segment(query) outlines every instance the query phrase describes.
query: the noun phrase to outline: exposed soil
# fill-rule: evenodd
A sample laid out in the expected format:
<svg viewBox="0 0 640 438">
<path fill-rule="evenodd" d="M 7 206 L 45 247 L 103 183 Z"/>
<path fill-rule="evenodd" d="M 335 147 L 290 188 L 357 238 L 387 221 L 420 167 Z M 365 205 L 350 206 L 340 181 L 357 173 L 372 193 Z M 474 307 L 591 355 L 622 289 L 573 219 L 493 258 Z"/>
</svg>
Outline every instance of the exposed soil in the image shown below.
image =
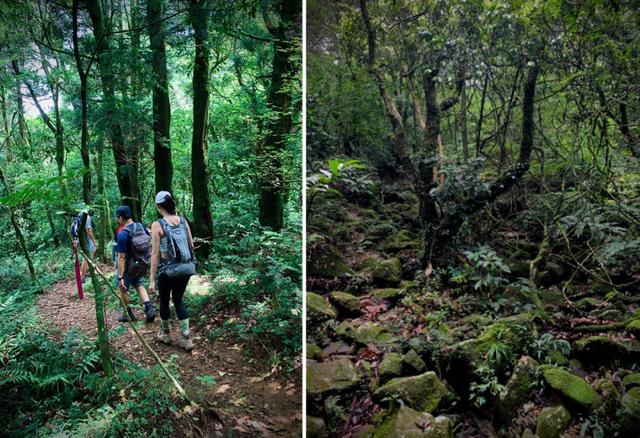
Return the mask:
<svg viewBox="0 0 640 438">
<path fill-rule="evenodd" d="M 225 424 L 224 429 L 210 430 L 211 426 L 203 427 L 202 419 L 190 418 L 181 411 L 176 412 L 175 429 L 182 436 L 219 436 L 250 437 L 261 436 L 286 437 L 301 436 L 302 418 L 301 372 L 299 367 L 292 375 L 284 376 L 280 374 L 269 365 L 267 356 L 239 342 L 235 343 L 226 339 L 213 341 L 208 338 L 206 332 L 223 323 L 227 315 L 220 314 L 204 328 L 193 323 L 191 329 L 195 348 L 189 353 L 174 345 L 165 345 L 155 339 L 156 334 L 160 329 L 158 316 L 153 323 L 136 322 L 139 332 L 165 362 L 174 354 L 180 371 L 179 381 L 193 397 L 217 411 Z M 85 300 L 78 300 L 74 278 L 53 285 L 49 292 L 38 299 L 39 313 L 63 333 L 74 326 L 93 340 L 97 332 L 93 295 L 85 293 Z M 152 367 L 156 363 L 136 337 L 131 328 L 127 326 L 126 332 L 109 340 L 113 352 L 123 354 L 128 360 Z M 106 321 L 109 331 L 122 325 L 117 319 L 119 313 L 115 310 L 107 309 Z M 206 384 L 196 378 L 200 376 L 212 376 L 216 384 Z M 174 339 L 179 332 L 177 321 L 171 320 Z M 139 319 L 143 319 L 142 308 L 133 309 Z"/>
</svg>

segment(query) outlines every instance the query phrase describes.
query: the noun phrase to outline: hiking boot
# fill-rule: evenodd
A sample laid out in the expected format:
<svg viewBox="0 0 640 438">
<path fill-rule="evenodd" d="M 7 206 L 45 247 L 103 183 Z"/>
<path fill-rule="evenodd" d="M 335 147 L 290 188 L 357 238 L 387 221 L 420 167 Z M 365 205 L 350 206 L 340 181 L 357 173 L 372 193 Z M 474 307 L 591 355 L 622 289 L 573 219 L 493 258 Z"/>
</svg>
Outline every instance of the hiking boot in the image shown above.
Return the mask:
<svg viewBox="0 0 640 438">
<path fill-rule="evenodd" d="M 127 318 L 124 312 L 123 311 L 119 317 L 118 316 L 118 321 L 123 323 L 126 322 L 127 322 Z M 131 320 L 133 321 L 137 321 L 137 319 L 135 315 L 132 310 L 133 309 L 128 309 L 128 313 Z"/>
<path fill-rule="evenodd" d="M 177 345 L 187 351 L 191 351 L 193 348 L 193 343 L 190 337 L 186 337 L 183 336 L 177 341 Z"/>
<path fill-rule="evenodd" d="M 145 322 L 147 323 L 151 323 L 154 321 L 155 317 L 153 306 L 150 302 L 146 302 L 144 308 L 145 318 Z"/>
<path fill-rule="evenodd" d="M 166 333 L 162 330 L 161 330 L 157 333 L 156 338 L 157 340 L 165 344 L 171 344 L 172 340 L 169 333 Z"/>
</svg>

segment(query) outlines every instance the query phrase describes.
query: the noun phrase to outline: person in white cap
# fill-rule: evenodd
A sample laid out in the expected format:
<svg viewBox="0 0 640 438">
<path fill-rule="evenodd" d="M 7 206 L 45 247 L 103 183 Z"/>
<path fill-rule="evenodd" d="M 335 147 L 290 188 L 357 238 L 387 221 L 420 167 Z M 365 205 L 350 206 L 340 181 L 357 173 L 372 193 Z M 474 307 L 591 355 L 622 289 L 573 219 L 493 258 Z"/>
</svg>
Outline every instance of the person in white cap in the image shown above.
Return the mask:
<svg viewBox="0 0 640 438">
<path fill-rule="evenodd" d="M 193 343 L 190 335 L 188 314 L 183 303 L 183 296 L 190 278 L 195 272 L 195 258 L 193 248 L 193 239 L 188 223 L 183 217 L 176 215 L 176 204 L 170 193 L 166 191 L 160 191 L 156 196 L 155 202 L 158 212 L 163 217 L 151 225 L 152 239 L 152 247 L 150 269 L 150 279 L 149 290 L 153 292 L 156 288 L 156 273 L 158 273 L 157 282 L 160 305 L 161 330 L 157 335 L 158 340 L 167 344 L 171 343 L 169 320 L 170 313 L 169 306 L 169 299 L 173 301 L 180 326 L 181 336 L 177 341 L 177 345 L 188 351 L 193 350 Z"/>
</svg>

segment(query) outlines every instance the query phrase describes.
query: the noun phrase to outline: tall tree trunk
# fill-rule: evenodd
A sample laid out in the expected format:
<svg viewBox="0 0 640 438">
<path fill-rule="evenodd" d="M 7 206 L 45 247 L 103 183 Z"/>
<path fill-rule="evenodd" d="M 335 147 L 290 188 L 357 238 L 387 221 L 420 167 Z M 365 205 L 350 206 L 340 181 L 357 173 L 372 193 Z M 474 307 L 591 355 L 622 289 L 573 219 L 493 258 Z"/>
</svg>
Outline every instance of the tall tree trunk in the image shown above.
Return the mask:
<svg viewBox="0 0 640 438">
<path fill-rule="evenodd" d="M 50 227 L 53 240 L 56 247 L 60 246 L 60 241 L 53 217 L 52 213 L 51 212 L 51 208 L 48 206 L 45 207 L 46 210 L 48 223 Z"/>
<path fill-rule="evenodd" d="M 258 166 L 258 175 L 260 188 L 259 207 L 259 218 L 260 224 L 278 231 L 284 227 L 284 212 L 286 184 L 282 170 L 282 155 L 286 148 L 288 136 L 291 132 L 293 111 L 292 104 L 292 96 L 286 85 L 288 81 L 293 80 L 298 70 L 298 66 L 293 61 L 292 55 L 298 47 L 301 29 L 301 2 L 295 1 L 281 1 L 278 6 L 279 25 L 275 27 L 271 24 L 269 18 L 264 20 L 274 40 L 274 53 L 272 65 L 271 81 L 267 98 L 267 104 L 268 110 L 273 116 L 268 117 L 263 142 L 259 142 L 256 151 Z M 269 13 L 265 11 L 265 17 Z"/>
<path fill-rule="evenodd" d="M 467 109 L 467 89 L 465 81 L 463 80 L 460 96 L 460 124 L 462 145 L 463 155 L 464 162 L 467 162 L 469 158 L 468 139 Z M 463 69 L 462 73 L 462 77 L 465 78 L 465 72 Z"/>
<path fill-rule="evenodd" d="M 3 124 L 4 137 L 5 137 L 4 143 L 7 149 L 7 157 L 11 157 L 13 155 L 12 150 L 12 136 L 11 130 L 9 125 L 8 114 L 8 107 L 7 100 L 5 96 L 5 88 L 0 86 L 0 106 L 2 114 Z"/>
<path fill-rule="evenodd" d="M 102 286 L 99 278 L 94 268 L 92 263 L 89 263 L 89 271 L 92 281 L 94 292 L 95 314 L 96 312 L 98 346 L 99 346 L 101 361 L 103 369 L 108 377 L 112 376 L 114 372 L 108 341 L 108 333 L 105 319 L 105 298 L 102 290 Z M 79 229 L 79 238 L 81 247 L 86 249 L 88 241 L 85 228 L 87 219 L 87 214 L 83 213 Z M 83 257 L 87 257 L 91 255 L 85 253 Z"/>
<path fill-rule="evenodd" d="M 31 257 L 27 247 L 25 239 L 19 224 L 17 216 L 15 207 L 11 206 L 9 208 L 10 220 L 14 229 L 19 245 L 22 250 L 25 257 L 31 278 L 35 281 L 36 280 L 35 271 Z M 3 171 L 0 168 L 0 181 L 6 190 L 7 194 L 11 194 L 11 189 L 5 178 Z"/>
<path fill-rule="evenodd" d="M 83 67 L 78 44 L 78 0 L 74 0 L 72 15 L 74 57 L 76 62 L 76 67 L 79 75 L 80 83 L 81 117 L 81 155 L 85 172 L 83 175 L 83 197 L 85 204 L 91 204 L 90 192 L 91 188 L 90 159 L 88 145 L 89 140 L 88 137 L 87 112 L 87 79 L 88 71 L 85 71 Z"/>
<path fill-rule="evenodd" d="M 147 7 L 149 28 L 150 46 L 152 53 L 151 63 L 154 77 L 153 90 L 153 121 L 154 143 L 155 183 L 156 192 L 164 190 L 172 192 L 173 169 L 171 152 L 170 135 L 171 110 L 168 89 L 169 85 L 168 78 L 164 30 L 164 0 L 149 0 Z"/>
<path fill-rule="evenodd" d="M 207 0 L 191 0 L 190 11 L 190 17 L 195 39 L 195 55 L 193 77 L 193 119 L 192 152 L 191 160 L 192 170 L 193 220 L 193 236 L 203 240 L 197 251 L 199 257 L 205 259 L 209 256 L 210 243 L 213 233 L 213 225 L 210 207 L 207 138 L 209 99 L 209 44 Z"/>
<path fill-rule="evenodd" d="M 481 153 L 481 134 L 484 115 L 484 109 L 487 91 L 488 83 L 489 73 L 487 72 L 484 79 L 480 105 L 480 111 L 477 124 L 476 135 L 476 157 L 479 157 Z"/>
<path fill-rule="evenodd" d="M 100 136 L 96 142 L 96 146 L 97 154 L 96 154 L 94 167 L 96 171 L 98 198 L 100 205 L 100 217 L 98 239 L 98 255 L 102 261 L 108 261 L 107 257 L 106 248 L 108 239 L 107 236 L 110 236 L 110 215 L 108 205 L 108 200 L 106 194 L 103 165 L 104 161 L 104 147 L 103 140 Z"/>
<path fill-rule="evenodd" d="M 109 38 L 107 34 L 106 21 L 100 1 L 85 1 L 92 22 L 96 44 L 96 54 L 105 102 L 107 118 L 111 121 L 109 132 L 110 141 L 112 145 L 113 153 L 116 166 L 116 174 L 122 202 L 130 207 L 135 221 L 141 220 L 141 202 L 136 147 L 126 145 L 121 124 L 118 120 L 118 115 L 116 111 L 117 104 L 115 95 L 116 79 L 109 58 L 110 49 Z M 80 0 L 74 0 L 75 4 Z"/>
<path fill-rule="evenodd" d="M 25 146 L 29 146 L 29 142 L 27 126 L 26 121 L 24 115 L 24 109 L 23 100 L 20 81 L 16 79 L 15 84 L 15 92 L 17 112 L 18 116 L 19 130 L 19 135 L 23 145 Z"/>
<path fill-rule="evenodd" d="M 520 149 L 518 161 L 514 167 L 492 183 L 490 187 L 478 195 L 448 210 L 437 226 L 427 227 L 425 231 L 425 264 L 431 262 L 435 265 L 444 266 L 450 261 L 450 253 L 448 249 L 464 221 L 472 214 L 510 189 L 529 169 L 533 145 L 534 121 L 534 107 L 536 86 L 539 69 L 539 65 L 536 61 L 528 70 L 523 89 L 522 110 L 522 129 Z"/>
</svg>

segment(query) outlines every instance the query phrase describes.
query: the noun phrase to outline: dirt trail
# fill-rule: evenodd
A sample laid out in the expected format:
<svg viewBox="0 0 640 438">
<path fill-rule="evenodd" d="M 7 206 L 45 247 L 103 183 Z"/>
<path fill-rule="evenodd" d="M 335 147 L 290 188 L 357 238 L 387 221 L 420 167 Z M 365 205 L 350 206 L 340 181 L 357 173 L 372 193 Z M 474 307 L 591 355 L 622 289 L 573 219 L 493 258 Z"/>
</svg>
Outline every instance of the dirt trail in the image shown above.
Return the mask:
<svg viewBox="0 0 640 438">
<path fill-rule="evenodd" d="M 245 345 L 227 340 L 211 341 L 200 327 L 192 323 L 193 351 L 189 353 L 173 345 L 168 346 L 156 341 L 155 336 L 160 329 L 158 315 L 155 321 L 148 325 L 141 322 L 136 323 L 140 333 L 165 362 L 172 355 L 176 355 L 180 373 L 179 380 L 189 393 L 199 395 L 198 400 L 204 400 L 219 412 L 226 426 L 225 436 L 244 437 L 266 436 L 281 437 L 301 436 L 302 414 L 301 375 L 299 370 L 292 376 L 285 378 L 272 372 L 266 358 L 259 358 L 251 352 L 244 353 Z M 55 283 L 48 293 L 41 296 L 38 301 L 39 313 L 63 332 L 74 326 L 92 339 L 97 333 L 93 295 L 85 294 L 85 300 L 78 300 L 74 279 Z M 127 359 L 150 367 L 156 365 L 128 325 L 126 332 L 110 340 L 112 351 L 122 353 Z M 117 319 L 119 312 L 108 309 L 106 318 L 108 331 L 121 326 Z M 223 436 L 196 428 L 198 434 L 193 430 L 181 431 L 183 436 Z M 224 315 L 220 315 L 206 327 L 210 330 L 224 321 Z M 209 385 L 198 379 L 199 376 L 212 376 L 216 382 Z M 173 338 L 179 333 L 177 321 L 171 319 Z M 177 428 L 184 423 L 180 411 L 176 415 Z M 142 308 L 134 309 L 138 319 L 143 319 Z"/>
</svg>

